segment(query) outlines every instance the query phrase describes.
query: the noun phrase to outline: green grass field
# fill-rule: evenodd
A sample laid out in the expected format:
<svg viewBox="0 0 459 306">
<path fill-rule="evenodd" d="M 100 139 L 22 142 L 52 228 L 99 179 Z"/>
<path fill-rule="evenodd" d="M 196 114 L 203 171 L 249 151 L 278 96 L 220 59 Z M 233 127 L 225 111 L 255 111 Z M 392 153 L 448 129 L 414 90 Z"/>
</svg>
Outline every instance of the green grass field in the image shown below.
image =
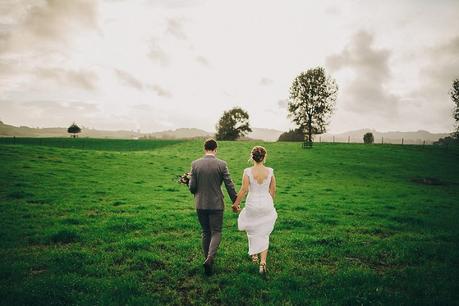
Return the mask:
<svg viewBox="0 0 459 306">
<path fill-rule="evenodd" d="M 141 141 L 66 139 L 22 139 L 14 145 L 4 138 L 0 147 L 0 257 L 0 297 L 2 305 L 107 305 L 204 304 L 249 305 L 412 304 L 459 304 L 459 156 L 456 151 L 430 146 L 364 145 L 358 144 L 319 144 L 307 151 L 295 143 L 265 143 L 268 153 L 267 165 L 274 168 L 278 186 L 276 205 L 279 217 L 271 237 L 267 279 L 262 279 L 248 257 L 246 233 L 237 231 L 237 215 L 232 213 L 227 195 L 223 237 L 216 264 L 216 274 L 207 278 L 203 273 L 200 246 L 200 230 L 195 213 L 193 198 L 187 189 L 174 181 L 175 176 L 189 170 L 191 161 L 202 154 L 201 141 Z M 240 187 L 242 171 L 246 166 L 250 148 L 259 142 L 220 142 L 218 156 L 228 162 L 234 182 Z"/>
</svg>

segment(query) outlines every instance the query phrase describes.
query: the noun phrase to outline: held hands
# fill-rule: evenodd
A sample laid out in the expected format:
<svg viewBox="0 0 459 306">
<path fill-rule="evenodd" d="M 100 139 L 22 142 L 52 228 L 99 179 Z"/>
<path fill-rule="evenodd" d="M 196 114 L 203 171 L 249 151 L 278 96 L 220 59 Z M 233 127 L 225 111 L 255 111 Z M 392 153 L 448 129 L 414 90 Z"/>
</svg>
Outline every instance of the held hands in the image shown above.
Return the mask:
<svg viewBox="0 0 459 306">
<path fill-rule="evenodd" d="M 232 206 L 232 209 L 234 213 L 236 213 L 240 212 L 241 209 L 239 203 L 235 202 Z"/>
</svg>

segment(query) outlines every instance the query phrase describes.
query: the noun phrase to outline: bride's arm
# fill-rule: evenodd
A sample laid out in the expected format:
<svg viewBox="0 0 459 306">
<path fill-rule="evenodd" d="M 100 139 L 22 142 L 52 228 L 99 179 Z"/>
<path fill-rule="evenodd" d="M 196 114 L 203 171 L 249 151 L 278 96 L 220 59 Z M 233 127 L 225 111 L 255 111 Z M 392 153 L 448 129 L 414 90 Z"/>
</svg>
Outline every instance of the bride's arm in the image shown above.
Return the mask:
<svg viewBox="0 0 459 306">
<path fill-rule="evenodd" d="M 276 192 L 276 182 L 274 174 L 271 179 L 271 180 L 269 188 L 269 192 L 271 195 L 273 199 L 274 200 Z"/>
<path fill-rule="evenodd" d="M 246 195 L 248 191 L 249 185 L 249 180 L 248 176 L 244 174 L 243 176 L 242 185 L 237 195 L 237 197 L 232 207 L 234 208 L 232 209 L 239 209 L 240 204 L 242 200 Z"/>
</svg>

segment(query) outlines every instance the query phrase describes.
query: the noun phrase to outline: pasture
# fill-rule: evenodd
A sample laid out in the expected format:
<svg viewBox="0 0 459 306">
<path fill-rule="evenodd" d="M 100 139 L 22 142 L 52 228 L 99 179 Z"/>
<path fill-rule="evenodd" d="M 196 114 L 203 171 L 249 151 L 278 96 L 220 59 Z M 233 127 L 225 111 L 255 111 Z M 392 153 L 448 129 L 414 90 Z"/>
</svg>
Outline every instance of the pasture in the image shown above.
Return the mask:
<svg viewBox="0 0 459 306">
<path fill-rule="evenodd" d="M 78 139 L 22 139 L 16 144 L 0 138 L 0 300 L 1 305 L 145 305 L 166 304 L 251 305 L 410 304 L 459 304 L 459 156 L 457 151 L 428 146 L 341 144 L 318 144 L 309 150 L 302 149 L 299 143 L 262 143 L 268 150 L 267 165 L 274 168 L 278 186 L 275 202 L 279 217 L 271 237 L 267 279 L 261 278 L 247 255 L 246 233 L 237 231 L 237 215 L 231 212 L 229 199 L 225 191 L 226 208 L 223 235 L 213 276 L 207 277 L 203 274 L 200 234 L 192 196 L 187 189 L 174 181 L 175 176 L 189 170 L 191 161 L 202 154 L 202 141 L 143 141 Z M 261 142 L 219 142 L 218 157 L 227 161 L 235 184 L 239 187 L 251 147 Z"/>
</svg>

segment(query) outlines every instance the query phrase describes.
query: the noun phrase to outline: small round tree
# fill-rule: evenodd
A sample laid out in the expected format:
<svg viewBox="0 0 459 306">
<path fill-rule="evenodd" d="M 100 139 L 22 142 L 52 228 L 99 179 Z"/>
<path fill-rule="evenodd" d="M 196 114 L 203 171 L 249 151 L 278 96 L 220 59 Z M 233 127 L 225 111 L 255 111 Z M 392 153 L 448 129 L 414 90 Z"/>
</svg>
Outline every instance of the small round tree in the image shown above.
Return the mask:
<svg viewBox="0 0 459 306">
<path fill-rule="evenodd" d="M 367 144 L 373 144 L 374 142 L 374 137 L 372 133 L 370 132 L 366 132 L 368 133 L 364 134 L 363 139 L 364 143 Z"/>
<path fill-rule="evenodd" d="M 77 125 L 74 123 L 67 129 L 68 133 L 72 134 L 71 137 L 76 138 L 78 133 L 82 132 L 81 131 L 81 128 Z"/>
<path fill-rule="evenodd" d="M 217 140 L 235 140 L 242 136 L 245 136 L 247 133 L 252 131 L 249 125 L 249 117 L 248 113 L 239 107 L 235 107 L 235 108 L 225 111 L 216 126 L 217 131 L 216 136 Z"/>
</svg>

